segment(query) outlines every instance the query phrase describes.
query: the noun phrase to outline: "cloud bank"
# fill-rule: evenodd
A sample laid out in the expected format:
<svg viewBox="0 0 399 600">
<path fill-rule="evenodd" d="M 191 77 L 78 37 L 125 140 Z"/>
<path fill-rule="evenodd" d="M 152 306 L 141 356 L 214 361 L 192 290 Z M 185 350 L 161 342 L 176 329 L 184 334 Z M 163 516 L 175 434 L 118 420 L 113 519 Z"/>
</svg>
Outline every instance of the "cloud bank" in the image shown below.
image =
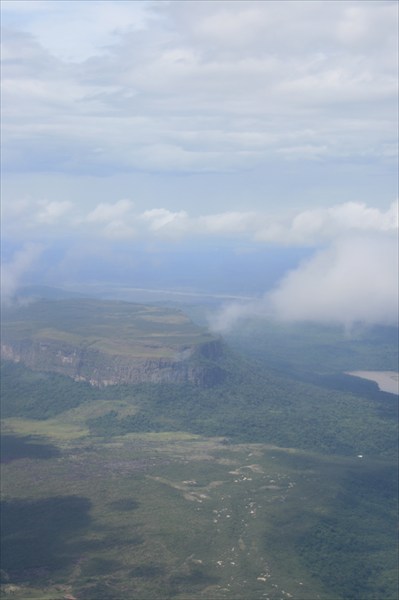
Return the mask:
<svg viewBox="0 0 399 600">
<path fill-rule="evenodd" d="M 265 298 L 273 315 L 284 320 L 342 323 L 348 326 L 356 322 L 362 322 L 370 324 L 397 324 L 399 304 L 398 291 L 398 239 L 382 238 L 377 236 L 347 238 L 337 241 L 330 247 L 318 253 L 310 260 L 301 265 L 298 269 L 286 275 L 277 288 Z"/>
<path fill-rule="evenodd" d="M 36 236 L 41 238 L 83 235 L 94 238 L 130 239 L 153 238 L 176 240 L 186 237 L 234 237 L 265 243 L 314 246 L 344 235 L 377 232 L 388 233 L 398 230 L 398 203 L 394 202 L 385 209 L 368 206 L 361 202 L 348 202 L 322 208 L 299 211 L 288 216 L 271 214 L 267 211 L 231 211 L 194 215 L 186 211 L 173 211 L 163 207 L 156 207 L 140 212 L 132 200 L 124 199 L 114 202 L 100 202 L 89 207 L 67 201 L 25 199 L 3 203 L 3 214 L 7 222 L 7 229 L 16 237 Z"/>
<path fill-rule="evenodd" d="M 221 332 L 230 330 L 240 320 L 251 317 L 271 318 L 286 321 L 303 321 L 338 324 L 348 328 L 355 323 L 397 325 L 399 318 L 399 266 L 398 262 L 399 248 L 397 233 L 360 233 L 350 236 L 346 235 L 339 237 L 284 276 L 274 289 L 259 299 L 248 302 L 234 303 L 224 307 L 217 315 L 211 318 L 210 325 L 214 330 Z"/>
<path fill-rule="evenodd" d="M 66 249 L 58 266 L 53 263 L 52 268 L 73 277 L 76 260 L 87 271 L 94 260 L 97 265 L 90 268 L 101 278 L 101 264 L 108 265 L 115 261 L 115 273 L 120 272 L 122 280 L 126 280 L 130 268 L 137 269 L 140 262 L 149 265 L 163 262 L 163 254 L 171 243 L 178 253 L 179 244 L 184 242 L 184 251 L 196 244 L 219 243 L 225 238 L 240 253 L 240 245 L 254 248 L 263 246 L 313 249 L 312 254 L 294 270 L 285 274 L 276 287 L 261 299 L 227 305 L 213 320 L 212 327 L 220 331 L 230 328 L 239 319 L 252 315 L 288 320 L 340 323 L 347 326 L 355 322 L 394 324 L 398 318 L 398 203 L 393 203 L 385 210 L 353 202 L 299 212 L 286 218 L 258 212 L 229 212 L 191 216 L 187 211 L 171 211 L 165 208 L 156 208 L 138 212 L 133 201 L 126 199 L 111 203 L 97 202 L 89 210 L 79 209 L 67 202 L 24 200 L 7 216 L 22 237 L 21 250 L 4 266 L 3 279 L 4 296 L 10 298 L 33 263 L 40 258 L 41 239 L 50 247 L 65 238 Z M 183 256 L 180 268 L 187 271 L 187 280 L 195 284 L 189 263 L 183 267 Z M 28 243 L 23 241 L 27 234 L 32 240 Z M 208 252 L 205 260 L 213 260 Z M 224 285 L 229 279 L 223 274 Z M 234 278 L 241 277 L 234 270 Z M 50 237 L 44 235 L 49 229 Z M 245 296 L 248 290 L 241 289 Z"/>
<path fill-rule="evenodd" d="M 392 321 L 396 302 L 394 253 L 398 226 L 397 205 L 386 203 L 397 195 L 397 80 L 398 4 L 394 1 L 247 1 L 179 2 L 104 0 L 82 0 L 78 2 L 2 1 L 2 110 L 3 238 L 17 253 L 5 266 L 8 293 L 38 265 L 47 265 L 58 281 L 111 276 L 113 281 L 134 284 L 135 273 L 148 282 L 148 271 L 162 279 L 162 267 L 173 254 L 178 277 L 170 270 L 170 282 L 199 281 L 198 268 L 206 275 L 205 255 L 214 265 L 207 284 L 215 290 L 221 279 L 216 270 L 225 268 L 223 284 L 230 278 L 238 295 L 247 295 L 244 281 L 261 279 L 267 291 L 281 274 L 280 284 L 262 300 L 226 309 L 225 316 L 230 323 L 248 310 L 287 319 Z M 233 261 L 223 267 L 221 247 Z M 34 259 L 41 244 L 46 245 L 46 252 Z M 253 262 L 238 260 L 253 251 Z M 298 266 L 299 257 L 308 259 Z"/>
<path fill-rule="evenodd" d="M 251 169 L 275 158 L 282 162 L 339 160 L 391 160 L 397 151 L 392 125 L 396 118 L 397 70 L 397 3 L 388 1 L 372 2 L 285 2 L 126 2 L 104 0 L 85 2 L 3 2 L 3 111 L 4 167 L 12 171 L 87 173 L 97 175 L 137 169 L 155 172 L 213 172 Z"/>
</svg>

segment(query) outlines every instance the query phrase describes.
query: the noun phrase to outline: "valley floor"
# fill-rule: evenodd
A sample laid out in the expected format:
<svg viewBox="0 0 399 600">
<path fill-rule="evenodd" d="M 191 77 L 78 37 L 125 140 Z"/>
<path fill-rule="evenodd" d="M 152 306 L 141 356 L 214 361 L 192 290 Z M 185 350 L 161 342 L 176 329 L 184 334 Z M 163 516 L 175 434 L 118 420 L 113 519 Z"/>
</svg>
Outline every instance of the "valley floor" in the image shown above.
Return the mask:
<svg viewBox="0 0 399 600">
<path fill-rule="evenodd" d="M 336 519 L 335 499 L 344 489 L 342 476 L 365 476 L 371 470 L 388 467 L 385 463 L 374 464 L 354 458 L 330 458 L 311 453 L 260 444 L 229 444 L 222 438 L 206 438 L 183 433 L 131 434 L 106 440 L 88 436 L 78 428 L 52 430 L 51 424 L 20 419 L 6 419 L 4 425 L 5 450 L 3 454 L 2 483 L 4 498 L 2 513 L 5 525 L 3 548 L 3 595 L 15 599 L 79 599 L 192 600 L 225 598 L 255 600 L 338 600 L 312 571 L 301 557 L 312 547 L 320 516 Z"/>
</svg>

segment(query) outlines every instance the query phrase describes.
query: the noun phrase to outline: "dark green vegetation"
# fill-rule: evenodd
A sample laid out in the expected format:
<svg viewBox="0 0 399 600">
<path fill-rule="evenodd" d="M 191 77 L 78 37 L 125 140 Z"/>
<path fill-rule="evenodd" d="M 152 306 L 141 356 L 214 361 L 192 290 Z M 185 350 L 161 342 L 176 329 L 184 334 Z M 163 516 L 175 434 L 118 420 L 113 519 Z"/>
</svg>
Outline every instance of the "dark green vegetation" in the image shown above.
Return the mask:
<svg viewBox="0 0 399 600">
<path fill-rule="evenodd" d="M 59 374 L 35 372 L 25 368 L 21 365 L 6 361 L 1 365 L 2 405 L 2 418 L 18 416 L 34 419 L 46 419 L 57 415 L 67 410 L 78 406 L 84 401 L 97 399 L 96 390 L 86 382 L 76 382 Z"/>
<path fill-rule="evenodd" d="M 344 331 L 342 326 L 328 325 L 317 325 L 313 323 L 280 323 L 270 320 L 248 319 L 240 321 L 225 337 L 231 346 L 239 348 L 244 354 L 272 368 L 297 378 L 309 377 L 313 374 L 334 374 L 354 370 L 398 370 L 398 327 L 378 326 L 368 327 L 357 323 Z"/>
<path fill-rule="evenodd" d="M 230 336 L 236 352 L 225 348 L 216 365 L 224 373 L 223 381 L 205 390 L 202 386 L 146 383 L 98 388 L 52 373 L 33 372 L 20 364 L 2 363 L 3 442 L 2 497 L 3 538 L 2 587 L 5 598 L 47 600 L 73 596 L 78 599 L 193 600 L 226 598 L 256 600 L 395 600 L 397 596 L 395 527 L 397 512 L 397 396 L 380 392 L 375 384 L 344 375 L 339 371 L 360 368 L 390 369 L 396 348 L 391 331 L 380 332 L 381 340 L 363 344 L 319 328 L 304 330 L 304 348 L 301 354 L 299 337 L 290 350 L 284 327 L 279 340 L 277 326 L 258 323 L 253 347 L 246 333 L 242 332 L 244 356 L 238 354 L 239 338 Z M 274 327 L 274 371 L 267 365 L 273 353 L 261 328 Z M 343 369 L 338 355 L 330 364 L 326 356 L 346 350 L 349 359 Z M 279 357 L 286 346 L 288 372 Z M 326 351 L 313 354 L 311 339 Z"/>
<path fill-rule="evenodd" d="M 91 504 L 87 499 L 76 496 L 58 496 L 35 500 L 16 500 L 1 502 L 2 533 L 2 544 L 1 548 L 2 566 L 5 577 L 17 582 L 23 581 L 35 575 L 35 570 L 46 569 L 49 573 L 60 569 L 73 561 L 79 549 L 73 546 L 73 541 L 76 531 L 87 530 L 90 523 L 89 509 Z"/>
<path fill-rule="evenodd" d="M 394 587 L 397 582 L 397 558 L 392 550 L 397 546 L 397 532 L 391 525 L 397 517 L 397 469 L 393 466 L 376 465 L 364 471 L 360 469 L 349 471 L 345 474 L 343 490 L 336 498 L 331 512 L 323 517 L 299 540 L 298 547 L 304 557 L 309 570 L 324 583 L 327 589 L 335 589 L 340 596 L 350 600 L 382 598 L 388 598 L 390 584 L 394 598 Z"/>
<path fill-rule="evenodd" d="M 49 458 L 62 455 L 61 454 L 57 447 L 48 443 L 43 443 L 43 441 L 35 436 L 28 436 L 22 437 L 5 433 L 1 435 L 0 444 L 0 456 L 1 462 L 7 463 L 11 461 L 23 458 L 40 458 L 44 459 Z"/>
<path fill-rule="evenodd" d="M 147 384 L 112 386 L 98 390 L 83 382 L 76 383 L 59 375 L 34 373 L 20 365 L 7 362 L 2 365 L 3 381 L 3 417 L 48 418 L 64 414 L 63 421 L 68 423 L 67 410 L 77 407 L 77 419 L 94 435 L 108 437 L 135 432 L 185 431 L 201 435 L 226 436 L 232 442 L 250 442 L 274 444 L 283 447 L 292 447 L 319 452 L 346 455 L 363 454 L 395 458 L 397 453 L 397 397 L 379 391 L 374 384 L 348 376 L 350 392 L 343 391 L 341 378 L 337 377 L 336 389 L 332 389 L 331 379 L 327 380 L 328 387 L 282 378 L 281 374 L 267 372 L 227 352 L 217 363 L 225 374 L 224 383 L 205 389 L 192 384 L 180 385 Z"/>
</svg>

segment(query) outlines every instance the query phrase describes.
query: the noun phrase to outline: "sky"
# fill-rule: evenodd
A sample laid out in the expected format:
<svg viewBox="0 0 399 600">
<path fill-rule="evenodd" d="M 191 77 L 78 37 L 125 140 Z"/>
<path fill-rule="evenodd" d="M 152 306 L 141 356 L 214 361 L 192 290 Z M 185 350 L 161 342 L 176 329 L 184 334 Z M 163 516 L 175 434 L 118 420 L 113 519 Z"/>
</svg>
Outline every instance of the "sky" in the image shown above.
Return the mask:
<svg viewBox="0 0 399 600">
<path fill-rule="evenodd" d="M 245 306 L 225 308 L 237 317 L 244 311 L 273 312 L 278 318 L 345 322 L 358 319 L 375 323 L 397 320 L 397 200 L 398 3 L 389 1 L 184 1 L 71 1 L 2 0 L 2 184 L 3 296 L 11 298 L 20 284 L 34 282 L 65 286 L 100 281 L 129 286 L 163 286 L 256 295 L 257 299 Z"/>
</svg>

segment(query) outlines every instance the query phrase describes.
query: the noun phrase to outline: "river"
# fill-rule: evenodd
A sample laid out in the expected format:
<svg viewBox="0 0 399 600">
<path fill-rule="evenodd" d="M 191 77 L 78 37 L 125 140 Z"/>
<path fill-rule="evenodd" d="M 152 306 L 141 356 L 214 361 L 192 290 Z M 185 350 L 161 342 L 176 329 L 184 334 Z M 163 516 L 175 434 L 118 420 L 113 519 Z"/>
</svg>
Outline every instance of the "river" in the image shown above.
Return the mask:
<svg viewBox="0 0 399 600">
<path fill-rule="evenodd" d="M 354 371 L 350 372 L 347 372 L 347 374 L 376 382 L 380 390 L 386 392 L 394 394 L 399 395 L 399 373 L 394 371 Z"/>
</svg>

